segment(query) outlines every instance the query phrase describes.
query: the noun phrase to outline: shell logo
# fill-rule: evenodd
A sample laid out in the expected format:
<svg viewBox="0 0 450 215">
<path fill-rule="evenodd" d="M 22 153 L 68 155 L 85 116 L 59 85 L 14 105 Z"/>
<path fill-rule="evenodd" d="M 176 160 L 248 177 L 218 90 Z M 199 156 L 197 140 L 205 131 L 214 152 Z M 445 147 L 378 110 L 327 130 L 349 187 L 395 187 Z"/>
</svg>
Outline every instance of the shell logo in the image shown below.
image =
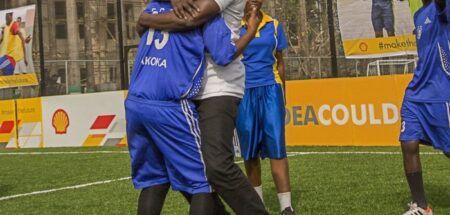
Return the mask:
<svg viewBox="0 0 450 215">
<path fill-rule="evenodd" d="M 67 132 L 67 130 L 70 124 L 69 117 L 66 111 L 62 110 L 63 109 L 59 109 L 54 112 L 52 120 L 52 125 L 55 130 L 55 133 L 58 134 L 66 134 Z"/>
</svg>

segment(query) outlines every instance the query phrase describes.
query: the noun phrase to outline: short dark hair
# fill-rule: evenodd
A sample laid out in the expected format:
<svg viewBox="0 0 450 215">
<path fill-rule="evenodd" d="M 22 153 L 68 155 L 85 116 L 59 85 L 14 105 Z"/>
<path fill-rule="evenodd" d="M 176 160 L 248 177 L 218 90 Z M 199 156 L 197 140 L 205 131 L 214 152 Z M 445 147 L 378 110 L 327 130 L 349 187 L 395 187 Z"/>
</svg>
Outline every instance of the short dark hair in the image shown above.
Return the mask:
<svg viewBox="0 0 450 215">
<path fill-rule="evenodd" d="M 22 20 L 22 18 L 20 17 L 18 17 L 16 18 Z"/>
<path fill-rule="evenodd" d="M 6 13 L 7 16 L 11 16 L 12 17 L 13 16 L 13 12 Z"/>
</svg>

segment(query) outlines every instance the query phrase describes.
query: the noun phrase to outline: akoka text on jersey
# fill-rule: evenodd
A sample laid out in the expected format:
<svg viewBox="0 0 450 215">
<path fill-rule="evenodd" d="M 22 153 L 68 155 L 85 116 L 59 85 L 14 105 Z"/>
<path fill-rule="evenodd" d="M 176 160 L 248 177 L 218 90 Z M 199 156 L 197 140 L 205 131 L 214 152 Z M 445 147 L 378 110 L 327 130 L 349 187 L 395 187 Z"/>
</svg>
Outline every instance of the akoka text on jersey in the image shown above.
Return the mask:
<svg viewBox="0 0 450 215">
<path fill-rule="evenodd" d="M 399 109 L 397 105 L 390 103 L 377 104 L 379 105 L 371 104 L 354 104 L 348 105 L 340 104 L 332 105 L 326 104 L 319 106 L 308 105 L 304 106 L 293 106 L 286 109 L 286 113 L 285 124 L 287 125 L 291 124 L 294 126 L 330 126 L 334 125 L 339 126 L 344 126 L 352 124 L 357 126 L 372 125 L 393 125 L 399 122 Z"/>
<path fill-rule="evenodd" d="M 150 66 L 163 68 L 167 69 L 167 60 L 163 58 L 148 56 L 141 58 L 141 65 L 146 66 Z"/>
</svg>

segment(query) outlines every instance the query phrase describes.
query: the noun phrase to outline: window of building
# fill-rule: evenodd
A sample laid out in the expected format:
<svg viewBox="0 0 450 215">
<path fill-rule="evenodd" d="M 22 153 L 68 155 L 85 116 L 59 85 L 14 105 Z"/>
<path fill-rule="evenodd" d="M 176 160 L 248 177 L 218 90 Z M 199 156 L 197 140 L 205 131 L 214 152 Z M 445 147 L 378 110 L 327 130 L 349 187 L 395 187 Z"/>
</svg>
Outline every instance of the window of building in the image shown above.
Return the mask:
<svg viewBox="0 0 450 215">
<path fill-rule="evenodd" d="M 84 14 L 85 16 L 84 7 L 84 3 L 82 2 L 76 2 L 77 10 L 77 16 L 79 20 L 84 20 Z"/>
<path fill-rule="evenodd" d="M 135 23 L 134 16 L 133 5 L 131 4 L 126 4 L 124 5 L 124 9 L 126 28 L 126 33 L 127 39 L 132 40 L 130 39 L 135 39 L 136 34 L 135 31 Z"/>
<path fill-rule="evenodd" d="M 85 29 L 84 24 L 79 24 L 79 38 L 81 39 L 85 39 Z"/>
<path fill-rule="evenodd" d="M 109 19 L 113 19 L 117 18 L 115 16 L 116 13 L 115 12 L 115 4 L 113 3 L 108 3 L 107 6 L 107 18 Z"/>
<path fill-rule="evenodd" d="M 116 24 L 114 22 L 110 22 L 109 24 L 108 22 L 107 28 L 108 26 L 108 30 L 107 35 L 108 33 L 108 39 L 114 39 L 114 38 L 116 34 Z"/>
<path fill-rule="evenodd" d="M 59 23 L 55 25 L 55 38 L 58 39 L 67 39 L 67 28 L 66 23 Z"/>
<path fill-rule="evenodd" d="M 58 19 L 66 19 L 66 2 L 64 1 L 57 1 L 54 3 L 55 9 L 55 18 Z"/>
</svg>

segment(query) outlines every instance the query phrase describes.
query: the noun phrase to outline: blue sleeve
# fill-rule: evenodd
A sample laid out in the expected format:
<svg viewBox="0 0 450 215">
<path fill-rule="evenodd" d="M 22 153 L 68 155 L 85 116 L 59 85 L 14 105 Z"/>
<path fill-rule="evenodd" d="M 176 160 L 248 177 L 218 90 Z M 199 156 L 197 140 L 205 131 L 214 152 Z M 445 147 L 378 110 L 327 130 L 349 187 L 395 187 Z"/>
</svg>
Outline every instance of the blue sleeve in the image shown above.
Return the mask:
<svg viewBox="0 0 450 215">
<path fill-rule="evenodd" d="M 277 32 L 277 41 L 278 39 L 277 51 L 282 51 L 288 48 L 288 46 L 287 39 L 286 39 L 284 31 L 281 23 L 279 23 Z"/>
<path fill-rule="evenodd" d="M 146 13 L 151 14 L 152 12 L 152 8 L 156 8 L 154 7 L 157 6 L 155 1 L 152 1 L 148 4 L 147 5 L 144 11 L 144 13 Z"/>
<path fill-rule="evenodd" d="M 233 41 L 232 40 L 232 33 L 228 26 L 225 23 L 222 16 L 219 15 L 207 22 L 203 27 L 203 37 L 206 50 L 210 55 L 213 61 L 218 65 L 223 66 L 227 65 L 233 61 L 237 50 Z"/>
<path fill-rule="evenodd" d="M 443 10 L 437 6 L 437 3 L 436 5 L 438 12 L 439 19 L 443 22 L 448 23 L 450 20 L 450 0 L 445 0 L 445 4 L 446 4 L 444 9 Z"/>
</svg>

